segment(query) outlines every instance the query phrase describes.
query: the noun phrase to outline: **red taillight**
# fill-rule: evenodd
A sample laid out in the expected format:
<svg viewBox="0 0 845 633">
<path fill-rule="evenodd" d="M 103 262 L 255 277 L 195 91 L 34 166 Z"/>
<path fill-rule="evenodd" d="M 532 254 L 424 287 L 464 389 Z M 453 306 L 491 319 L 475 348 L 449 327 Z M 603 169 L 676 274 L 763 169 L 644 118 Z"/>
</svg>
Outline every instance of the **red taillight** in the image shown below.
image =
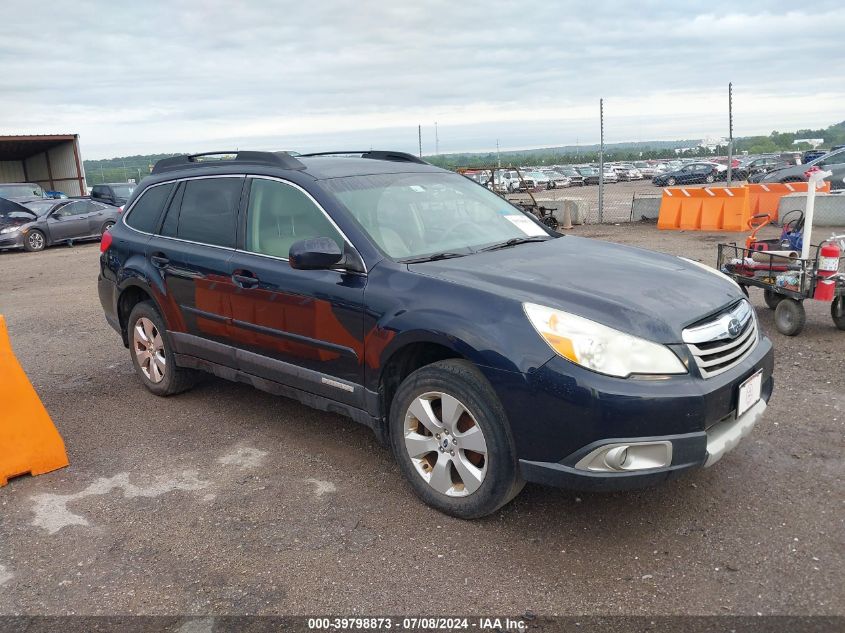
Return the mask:
<svg viewBox="0 0 845 633">
<path fill-rule="evenodd" d="M 101 239 L 100 248 L 101 253 L 107 252 L 112 243 L 112 236 L 110 230 L 106 230 L 103 234 Z"/>
<path fill-rule="evenodd" d="M 120 214 L 122 214 L 123 210 L 123 206 L 119 206 L 121 207 L 118 207 L 117 212 Z"/>
</svg>

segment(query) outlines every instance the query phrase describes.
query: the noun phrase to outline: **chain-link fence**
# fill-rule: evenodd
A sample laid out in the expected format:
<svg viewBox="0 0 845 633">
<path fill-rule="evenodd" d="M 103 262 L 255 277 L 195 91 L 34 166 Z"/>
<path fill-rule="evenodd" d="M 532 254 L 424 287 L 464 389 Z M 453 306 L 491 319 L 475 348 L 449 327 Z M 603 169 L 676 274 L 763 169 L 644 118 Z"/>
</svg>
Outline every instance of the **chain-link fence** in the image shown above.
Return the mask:
<svg viewBox="0 0 845 633">
<path fill-rule="evenodd" d="M 590 145 L 571 145 L 527 152 L 495 153 L 477 159 L 502 168 L 501 180 L 494 183 L 498 191 L 506 185 L 522 191 L 528 188 L 539 205 L 559 207 L 568 200 L 589 223 L 615 223 L 657 218 L 663 189 L 667 187 L 717 187 L 736 186 L 759 181 L 773 170 L 802 165 L 836 146 L 841 131 L 837 125 L 823 130 L 803 130 L 800 134 L 811 138 L 797 138 L 799 133 L 772 133 L 765 136 L 734 137 L 731 87 L 727 86 L 725 91 L 702 99 L 697 104 L 678 104 L 677 112 L 668 115 L 665 101 L 632 105 L 615 101 L 597 103 L 593 134 L 600 133 L 600 142 Z M 473 168 L 471 160 L 462 165 L 448 164 L 436 157 L 428 157 L 442 166 Z M 806 180 L 802 169 L 793 180 Z"/>
</svg>

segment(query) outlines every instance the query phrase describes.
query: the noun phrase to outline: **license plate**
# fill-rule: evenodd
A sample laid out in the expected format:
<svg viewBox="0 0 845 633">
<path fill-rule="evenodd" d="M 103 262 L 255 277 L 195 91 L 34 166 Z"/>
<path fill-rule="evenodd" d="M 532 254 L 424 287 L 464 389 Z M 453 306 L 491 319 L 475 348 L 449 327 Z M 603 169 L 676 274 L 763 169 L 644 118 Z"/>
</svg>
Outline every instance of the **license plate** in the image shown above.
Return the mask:
<svg viewBox="0 0 845 633">
<path fill-rule="evenodd" d="M 742 415 L 761 399 L 762 373 L 762 369 L 750 377 L 739 386 L 737 410 L 737 418 Z"/>
</svg>

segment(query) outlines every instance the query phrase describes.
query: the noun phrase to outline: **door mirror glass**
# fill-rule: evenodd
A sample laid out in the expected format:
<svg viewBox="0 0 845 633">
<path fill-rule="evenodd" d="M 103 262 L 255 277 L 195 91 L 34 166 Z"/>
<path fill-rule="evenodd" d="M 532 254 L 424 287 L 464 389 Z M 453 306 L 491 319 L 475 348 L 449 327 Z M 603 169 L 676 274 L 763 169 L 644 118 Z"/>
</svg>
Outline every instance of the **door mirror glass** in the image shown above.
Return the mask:
<svg viewBox="0 0 845 633">
<path fill-rule="evenodd" d="M 326 237 L 319 237 L 297 241 L 292 244 L 289 251 L 289 263 L 292 268 L 303 270 L 315 270 L 332 268 L 341 261 L 343 254 L 334 239 Z"/>
</svg>

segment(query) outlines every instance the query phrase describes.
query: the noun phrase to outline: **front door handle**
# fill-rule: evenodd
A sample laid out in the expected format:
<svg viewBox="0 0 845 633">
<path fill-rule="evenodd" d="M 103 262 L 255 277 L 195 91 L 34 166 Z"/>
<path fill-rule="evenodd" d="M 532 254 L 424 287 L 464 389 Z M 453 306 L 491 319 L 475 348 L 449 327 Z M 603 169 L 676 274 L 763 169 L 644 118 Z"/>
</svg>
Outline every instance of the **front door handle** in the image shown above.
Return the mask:
<svg viewBox="0 0 845 633">
<path fill-rule="evenodd" d="M 248 271 L 236 271 L 232 276 L 233 282 L 238 286 L 244 288 L 255 288 L 259 283 L 259 279 L 250 272 Z"/>
<path fill-rule="evenodd" d="M 168 258 L 162 255 L 152 255 L 150 258 L 151 263 L 157 268 L 162 269 L 168 266 L 170 262 Z"/>
</svg>

